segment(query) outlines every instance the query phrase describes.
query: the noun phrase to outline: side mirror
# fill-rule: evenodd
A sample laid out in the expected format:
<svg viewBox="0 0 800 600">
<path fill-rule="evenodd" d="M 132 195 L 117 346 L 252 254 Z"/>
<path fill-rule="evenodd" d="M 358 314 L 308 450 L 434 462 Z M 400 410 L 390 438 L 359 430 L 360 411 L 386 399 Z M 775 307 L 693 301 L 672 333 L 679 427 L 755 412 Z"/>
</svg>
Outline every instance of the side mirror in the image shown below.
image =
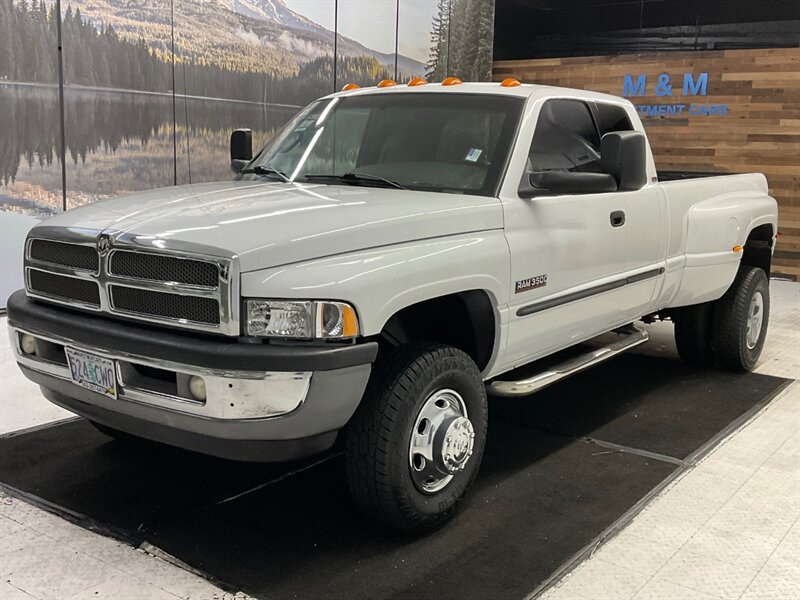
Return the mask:
<svg viewBox="0 0 800 600">
<path fill-rule="evenodd" d="M 646 141 L 643 133 L 635 131 L 625 131 L 621 132 L 611 132 L 604 135 L 601 141 L 601 159 L 603 172 L 610 174 L 618 181 L 618 191 L 629 191 L 641 189 L 647 183 L 646 160 Z"/>
<path fill-rule="evenodd" d="M 248 129 L 237 129 L 231 134 L 230 145 L 231 168 L 234 173 L 240 173 L 245 166 L 253 159 L 252 138 L 252 130 Z"/>
<path fill-rule="evenodd" d="M 604 193 L 617 191 L 617 183 L 615 178 L 611 175 L 604 173 L 558 171 L 541 171 L 531 173 L 529 179 L 529 186 L 524 186 L 518 191 L 521 198 L 531 198 L 535 196 L 546 196 L 572 194 Z"/>
</svg>

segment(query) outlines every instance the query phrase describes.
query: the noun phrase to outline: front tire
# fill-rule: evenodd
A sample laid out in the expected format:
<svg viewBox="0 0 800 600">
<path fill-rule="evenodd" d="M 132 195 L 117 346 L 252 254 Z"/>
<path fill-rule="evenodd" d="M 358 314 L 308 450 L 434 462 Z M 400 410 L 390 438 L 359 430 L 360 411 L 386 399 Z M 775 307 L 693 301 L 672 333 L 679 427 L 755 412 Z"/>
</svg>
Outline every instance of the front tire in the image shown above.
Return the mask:
<svg viewBox="0 0 800 600">
<path fill-rule="evenodd" d="M 770 302 L 769 293 L 769 281 L 765 272 L 759 268 L 742 265 L 732 285 L 716 303 L 713 324 L 714 353 L 717 361 L 722 368 L 737 372 L 751 371 L 755 366 L 763 349 L 768 326 Z"/>
<path fill-rule="evenodd" d="M 469 356 L 456 348 L 439 344 L 413 344 L 396 350 L 376 365 L 361 404 L 348 426 L 346 438 L 346 461 L 348 482 L 354 501 L 363 513 L 372 520 L 399 531 L 417 533 L 437 528 L 453 515 L 476 476 L 485 445 L 488 412 L 485 388 L 478 368 Z"/>
</svg>

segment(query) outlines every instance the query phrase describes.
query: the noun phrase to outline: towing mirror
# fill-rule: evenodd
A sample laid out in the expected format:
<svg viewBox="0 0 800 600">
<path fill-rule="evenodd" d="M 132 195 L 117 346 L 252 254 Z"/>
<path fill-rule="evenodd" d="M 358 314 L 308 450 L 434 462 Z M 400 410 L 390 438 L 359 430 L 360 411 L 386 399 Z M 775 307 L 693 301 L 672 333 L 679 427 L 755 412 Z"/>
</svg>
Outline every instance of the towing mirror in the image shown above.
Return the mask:
<svg viewBox="0 0 800 600">
<path fill-rule="evenodd" d="M 252 130 L 248 129 L 237 129 L 231 134 L 230 145 L 231 168 L 233 172 L 238 174 L 253 159 L 252 140 Z"/>
<path fill-rule="evenodd" d="M 531 173 L 529 177 L 529 186 L 524 186 L 518 191 L 521 198 L 531 198 L 537 196 L 549 196 L 556 195 L 602 193 L 617 191 L 617 181 L 611 174 L 602 173 L 557 171 L 541 171 Z"/>
<path fill-rule="evenodd" d="M 618 191 L 629 191 L 641 189 L 647 183 L 646 160 L 646 141 L 643 133 L 635 131 L 625 131 L 606 133 L 601 139 L 601 159 L 603 172 L 611 175 L 618 181 Z"/>
</svg>

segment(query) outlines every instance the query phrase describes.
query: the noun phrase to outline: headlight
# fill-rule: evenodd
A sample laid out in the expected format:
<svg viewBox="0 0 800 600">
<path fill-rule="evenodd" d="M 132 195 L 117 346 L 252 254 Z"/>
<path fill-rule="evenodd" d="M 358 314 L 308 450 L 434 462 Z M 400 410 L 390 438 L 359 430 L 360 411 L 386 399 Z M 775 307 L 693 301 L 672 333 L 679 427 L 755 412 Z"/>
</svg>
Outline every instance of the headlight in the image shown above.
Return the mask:
<svg viewBox="0 0 800 600">
<path fill-rule="evenodd" d="M 355 310 L 350 304 L 339 302 L 315 301 L 296 301 L 249 299 L 245 301 L 246 313 L 246 334 L 251 336 L 305 339 L 344 339 L 356 337 L 359 332 Z"/>
</svg>

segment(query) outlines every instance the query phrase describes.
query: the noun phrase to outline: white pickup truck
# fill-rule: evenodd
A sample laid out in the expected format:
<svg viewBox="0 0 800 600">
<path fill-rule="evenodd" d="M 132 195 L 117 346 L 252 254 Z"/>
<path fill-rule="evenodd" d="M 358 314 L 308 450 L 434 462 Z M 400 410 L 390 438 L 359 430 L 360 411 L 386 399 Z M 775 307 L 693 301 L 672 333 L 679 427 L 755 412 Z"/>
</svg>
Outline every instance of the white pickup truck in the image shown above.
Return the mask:
<svg viewBox="0 0 800 600">
<path fill-rule="evenodd" d="M 16 361 L 49 400 L 82 416 L 113 437 L 135 436 L 237 460 L 286 461 L 326 451 L 340 438 L 353 497 L 367 515 L 398 530 L 419 531 L 438 526 L 452 514 L 477 474 L 487 433 L 487 395 L 523 396 L 647 340 L 637 320 L 672 319 L 681 356 L 688 361 L 741 371 L 754 367 L 765 340 L 769 308 L 768 278 L 777 225 L 777 208 L 760 173 L 660 183 L 642 125 L 631 103 L 608 95 L 507 81 L 477 84 L 450 79 L 440 84 L 382 82 L 378 87 L 347 90 L 318 100 L 297 114 L 254 158 L 249 130 L 237 130 L 230 140 L 235 181 L 166 188 L 105 201 L 68 211 L 33 228 L 25 245 L 25 288 L 9 298 L 8 319 Z M 612 343 L 539 370 L 535 361 L 613 330 Z M 510 371 L 527 364 L 530 376 L 514 378 Z"/>
</svg>

